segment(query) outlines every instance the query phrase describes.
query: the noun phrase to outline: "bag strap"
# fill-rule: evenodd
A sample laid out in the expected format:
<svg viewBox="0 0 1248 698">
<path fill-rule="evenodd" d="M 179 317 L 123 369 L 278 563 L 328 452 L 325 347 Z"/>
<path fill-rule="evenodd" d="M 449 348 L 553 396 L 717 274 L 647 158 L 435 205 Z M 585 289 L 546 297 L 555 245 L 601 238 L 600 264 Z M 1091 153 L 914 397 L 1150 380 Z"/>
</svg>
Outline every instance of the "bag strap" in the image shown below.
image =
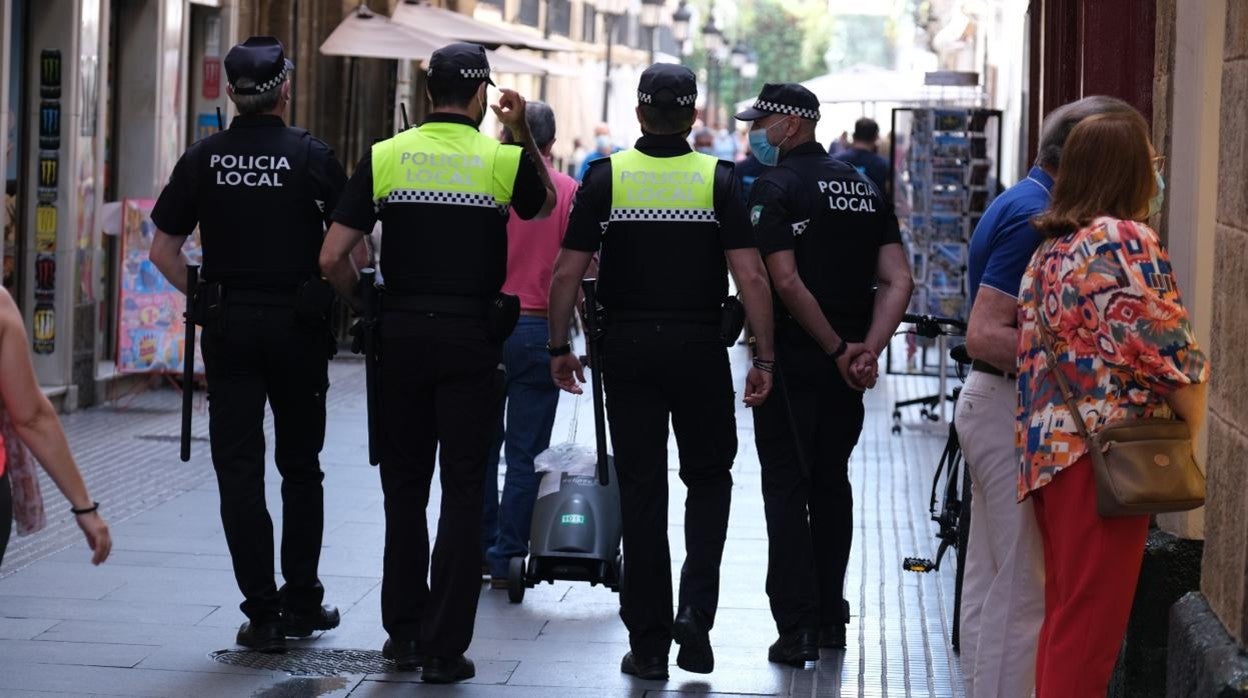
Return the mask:
<svg viewBox="0 0 1248 698">
<path fill-rule="evenodd" d="M 1094 439 L 1087 428 L 1075 399 L 1075 394 L 1070 384 L 1059 368 L 1057 354 L 1055 347 L 1055 334 L 1045 318 L 1044 307 L 1044 297 L 1040 295 L 1038 286 L 1040 275 L 1036 273 L 1033 277 L 1033 295 L 1037 300 L 1036 315 L 1038 324 L 1045 347 L 1047 361 L 1049 372 L 1058 383 L 1059 389 L 1081 436 L 1091 446 L 1095 446 Z M 1042 257 L 1050 251 L 1052 244 L 1048 243 L 1038 256 Z"/>
</svg>

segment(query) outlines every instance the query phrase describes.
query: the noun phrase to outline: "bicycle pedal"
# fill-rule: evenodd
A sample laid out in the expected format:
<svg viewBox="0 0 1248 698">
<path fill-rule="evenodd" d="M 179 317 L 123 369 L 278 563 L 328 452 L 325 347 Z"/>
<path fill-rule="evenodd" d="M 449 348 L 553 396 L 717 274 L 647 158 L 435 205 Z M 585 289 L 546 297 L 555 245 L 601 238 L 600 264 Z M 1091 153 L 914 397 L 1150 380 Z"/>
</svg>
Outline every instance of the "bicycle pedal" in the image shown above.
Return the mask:
<svg viewBox="0 0 1248 698">
<path fill-rule="evenodd" d="M 910 572 L 927 573 L 935 570 L 935 564 L 931 560 L 922 558 L 908 557 L 903 560 L 903 569 Z"/>
</svg>

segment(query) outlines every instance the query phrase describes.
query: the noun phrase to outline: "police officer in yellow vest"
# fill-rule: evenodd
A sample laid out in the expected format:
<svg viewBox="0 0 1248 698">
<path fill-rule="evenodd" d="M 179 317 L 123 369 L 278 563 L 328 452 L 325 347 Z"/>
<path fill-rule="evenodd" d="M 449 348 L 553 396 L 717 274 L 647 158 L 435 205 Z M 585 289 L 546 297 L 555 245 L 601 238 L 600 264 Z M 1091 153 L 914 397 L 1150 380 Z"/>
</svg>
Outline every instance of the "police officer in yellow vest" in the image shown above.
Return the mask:
<svg viewBox="0 0 1248 698">
<path fill-rule="evenodd" d="M 594 254 L 602 250 L 597 292 L 607 318 L 602 362 L 592 368 L 601 370 L 621 496 L 625 576 L 620 613 L 629 631 L 631 651 L 622 659 L 621 672 L 647 679 L 666 679 L 672 640 L 681 645 L 676 664 L 691 672 L 710 673 L 714 663 L 709 637 L 718 602 L 719 568 L 726 536 L 732 485 L 730 470 L 737 451 L 733 378 L 720 326 L 730 267 L 742 292 L 745 308 L 757 337 L 757 358 L 744 383 L 744 404 L 760 405 L 769 393 L 772 352 L 770 290 L 731 164 L 693 151 L 686 141 L 695 117 L 696 83 L 693 73 L 680 65 L 656 64 L 644 71 L 639 84 L 637 114 L 643 134 L 634 148 L 592 163 L 579 191 L 553 277 L 549 307 L 551 375 L 561 388 L 579 394 L 584 374 L 568 343 L 568 321 L 580 281 Z M 685 510 L 686 559 L 682 569 L 678 612 L 673 620 L 671 566 L 667 530 L 668 497 L 667 452 L 669 418 L 674 428 L 680 452 L 680 476 L 688 489 Z"/>
<path fill-rule="evenodd" d="M 489 64 L 483 47 L 459 42 L 435 51 L 429 62 L 428 89 L 433 111 L 422 125 L 375 144 L 350 177 L 321 253 L 321 267 L 341 294 L 358 308 L 357 275 L 348 253 L 378 219 L 383 223 L 385 293 L 382 303 L 380 398 L 382 439 L 380 471 L 385 500 L 386 532 L 382 594 L 382 620 L 389 637 L 382 652 L 406 668 L 424 664 L 422 680 L 436 684 L 474 677 L 473 663 L 462 655 L 472 639 L 480 580 L 480 534 L 484 464 L 502 399 L 501 346 L 509 330 L 505 311 L 519 310 L 514 298 L 499 296 L 506 270 L 508 209 L 525 219 L 549 215 L 557 196 L 526 124 L 524 98 L 507 89 L 493 110 L 520 146 L 504 145 L 477 132 L 486 110 Z M 426 512 L 436 454 L 439 450 L 442 500 L 431 574 Z"/>
</svg>

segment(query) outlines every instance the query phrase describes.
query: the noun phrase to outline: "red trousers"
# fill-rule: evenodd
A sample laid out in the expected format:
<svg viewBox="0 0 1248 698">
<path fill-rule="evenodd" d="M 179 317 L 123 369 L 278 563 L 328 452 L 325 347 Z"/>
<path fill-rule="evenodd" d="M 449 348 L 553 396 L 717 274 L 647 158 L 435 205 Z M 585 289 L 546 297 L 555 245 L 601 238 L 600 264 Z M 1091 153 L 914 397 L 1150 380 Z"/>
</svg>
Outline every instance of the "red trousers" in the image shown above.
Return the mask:
<svg viewBox="0 0 1248 698">
<path fill-rule="evenodd" d="M 1149 516 L 1102 518 L 1096 510 L 1096 490 L 1090 458 L 1085 456 L 1056 475 L 1050 483 L 1033 493 L 1035 514 L 1043 543 L 1045 566 L 1045 614 L 1037 645 L 1036 698 L 1104 698 L 1123 640 L 1137 584 L 1149 522 Z"/>
</svg>

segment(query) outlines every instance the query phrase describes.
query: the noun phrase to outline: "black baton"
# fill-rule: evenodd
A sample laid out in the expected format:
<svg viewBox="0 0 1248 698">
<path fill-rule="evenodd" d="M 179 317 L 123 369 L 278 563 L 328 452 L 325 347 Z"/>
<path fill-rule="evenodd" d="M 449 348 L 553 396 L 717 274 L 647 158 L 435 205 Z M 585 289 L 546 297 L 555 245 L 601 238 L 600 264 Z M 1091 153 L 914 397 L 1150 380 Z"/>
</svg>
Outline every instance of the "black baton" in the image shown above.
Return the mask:
<svg viewBox="0 0 1248 698">
<path fill-rule="evenodd" d="M 381 440 L 379 420 L 380 416 L 378 379 L 379 351 L 377 336 L 379 329 L 379 294 L 376 285 L 376 273 L 374 268 L 367 267 L 360 270 L 360 284 L 365 313 L 362 329 L 362 342 L 365 356 L 367 428 L 368 432 L 368 457 L 370 465 L 378 465 Z"/>
<path fill-rule="evenodd" d="M 605 417 L 603 378 L 603 353 L 601 344 L 603 329 L 600 325 L 601 316 L 596 299 L 596 279 L 583 279 L 582 284 L 585 299 L 586 345 L 592 371 L 592 391 L 597 457 L 597 473 L 600 484 L 606 487 L 609 483 L 607 440 L 607 428 Z"/>
<path fill-rule="evenodd" d="M 183 381 L 182 380 L 181 448 L 180 457 L 183 462 L 189 461 L 191 456 L 191 426 L 193 397 L 195 344 L 196 328 L 193 308 L 196 300 L 199 265 L 187 264 L 187 286 L 186 303 L 183 315 L 185 327 Z"/>
</svg>

